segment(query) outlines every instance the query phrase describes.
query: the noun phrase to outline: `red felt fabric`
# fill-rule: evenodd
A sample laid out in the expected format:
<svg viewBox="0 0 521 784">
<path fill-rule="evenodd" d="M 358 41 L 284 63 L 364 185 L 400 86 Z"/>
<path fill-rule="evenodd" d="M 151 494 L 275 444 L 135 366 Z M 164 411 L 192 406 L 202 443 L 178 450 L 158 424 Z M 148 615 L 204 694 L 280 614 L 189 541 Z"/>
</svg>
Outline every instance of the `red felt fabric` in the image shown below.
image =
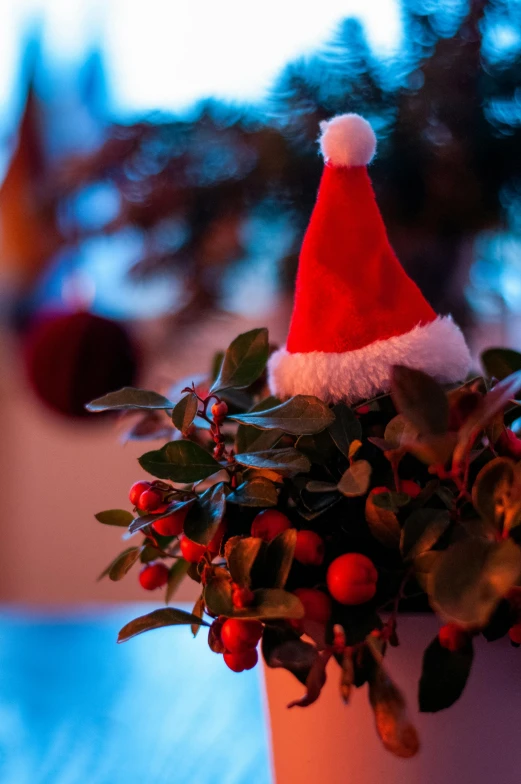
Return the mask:
<svg viewBox="0 0 521 784">
<path fill-rule="evenodd" d="M 301 250 L 296 286 L 295 302 L 286 349 L 291 353 L 316 351 L 341 353 L 362 348 L 376 341 L 406 333 L 419 324 L 426 324 L 436 319 L 436 314 L 404 270 L 390 246 L 366 167 L 338 167 L 327 164 L 324 169 L 317 200 Z"/>
</svg>

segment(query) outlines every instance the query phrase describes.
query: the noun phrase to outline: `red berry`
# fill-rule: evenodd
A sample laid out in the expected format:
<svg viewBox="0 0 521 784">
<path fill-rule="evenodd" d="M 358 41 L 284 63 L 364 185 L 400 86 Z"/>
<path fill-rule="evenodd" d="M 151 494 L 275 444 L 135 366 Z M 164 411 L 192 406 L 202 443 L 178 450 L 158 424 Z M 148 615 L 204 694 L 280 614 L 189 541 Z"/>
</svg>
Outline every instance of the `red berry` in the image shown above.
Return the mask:
<svg viewBox="0 0 521 784">
<path fill-rule="evenodd" d="M 521 645 L 521 623 L 515 623 L 510 629 L 508 633 L 511 641 L 517 645 Z"/>
<path fill-rule="evenodd" d="M 254 603 L 255 598 L 253 592 L 249 588 L 241 587 L 243 588 L 237 586 L 232 593 L 232 600 L 234 607 L 240 609 L 244 609 L 250 606 Z"/>
<path fill-rule="evenodd" d="M 357 553 L 348 553 L 335 559 L 330 565 L 327 572 L 327 585 L 332 596 L 339 602 L 346 605 L 355 605 L 364 603 L 372 599 L 376 592 L 378 573 L 372 561 L 364 555 Z"/>
<path fill-rule="evenodd" d="M 302 530 L 297 533 L 296 544 L 294 555 L 295 560 L 304 565 L 310 565 L 319 566 L 323 563 L 325 549 L 323 540 L 319 535 L 312 531 L 308 530 Z"/>
<path fill-rule="evenodd" d="M 151 483 L 147 481 L 141 481 L 134 483 L 130 489 L 129 496 L 130 501 L 134 507 L 136 506 L 140 497 L 143 492 L 151 487 Z"/>
<path fill-rule="evenodd" d="M 422 489 L 418 484 L 411 480 L 402 480 L 401 483 L 400 490 L 408 495 L 413 499 L 418 496 Z"/>
<path fill-rule="evenodd" d="M 188 507 L 183 507 L 180 509 L 173 512 L 167 516 L 159 519 L 152 523 L 152 529 L 157 533 L 163 536 L 179 536 L 183 531 L 184 522 L 188 511 Z"/>
<path fill-rule="evenodd" d="M 221 420 L 225 417 L 228 412 L 228 408 L 227 404 L 223 401 L 213 404 L 211 408 L 211 413 L 215 421 L 216 420 Z"/>
<path fill-rule="evenodd" d="M 235 653 L 225 652 L 223 657 L 226 664 L 233 672 L 240 672 L 252 669 L 258 663 L 258 655 L 255 648 Z"/>
<path fill-rule="evenodd" d="M 280 533 L 292 527 L 291 523 L 287 516 L 276 510 L 268 509 L 261 512 L 254 518 L 251 529 L 251 536 L 260 538 L 267 542 L 271 541 Z"/>
<path fill-rule="evenodd" d="M 324 592 L 316 589 L 304 588 L 299 588 L 293 592 L 300 600 L 304 607 L 306 620 L 322 623 L 326 623 L 329 619 L 331 614 L 331 600 Z"/>
<path fill-rule="evenodd" d="M 448 623 L 440 628 L 438 635 L 438 638 L 441 646 L 452 652 L 456 652 L 462 649 L 466 645 L 468 638 L 468 633 L 461 627 L 454 623 Z"/>
<path fill-rule="evenodd" d="M 146 512 L 156 512 L 162 505 L 162 496 L 160 492 L 152 488 L 145 490 L 140 496 L 137 502 L 137 505 L 140 510 Z"/>
<path fill-rule="evenodd" d="M 139 581 L 142 587 L 147 590 L 154 590 L 163 586 L 168 582 L 169 576 L 169 569 L 164 563 L 159 562 L 157 563 L 147 564 L 141 571 L 139 575 Z"/>
<path fill-rule="evenodd" d="M 230 618 L 224 624 L 221 631 L 221 639 L 228 652 L 233 653 L 242 652 L 256 647 L 262 635 L 263 629 L 263 625 L 260 621 L 243 619 Z"/>
<path fill-rule="evenodd" d="M 180 540 L 180 547 L 183 558 L 190 563 L 197 563 L 203 556 L 207 550 L 207 546 L 196 543 L 184 536 Z"/>
</svg>

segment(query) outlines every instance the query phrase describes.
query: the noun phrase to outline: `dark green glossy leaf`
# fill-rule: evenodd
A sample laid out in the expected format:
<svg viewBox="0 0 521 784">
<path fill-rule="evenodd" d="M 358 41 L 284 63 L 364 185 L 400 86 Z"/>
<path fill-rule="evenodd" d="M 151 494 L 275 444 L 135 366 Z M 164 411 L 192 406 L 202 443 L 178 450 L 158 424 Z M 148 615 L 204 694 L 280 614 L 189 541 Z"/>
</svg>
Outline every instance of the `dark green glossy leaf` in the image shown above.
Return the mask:
<svg viewBox="0 0 521 784">
<path fill-rule="evenodd" d="M 433 548 L 450 524 L 450 515 L 448 510 L 422 508 L 415 511 L 408 517 L 401 532 L 400 547 L 404 559 L 411 560 Z"/>
<path fill-rule="evenodd" d="M 133 519 L 133 515 L 129 512 L 125 510 L 114 509 L 101 512 L 96 514 L 95 517 L 100 523 L 107 525 L 122 527 L 128 527 Z"/>
<path fill-rule="evenodd" d="M 173 596 L 178 587 L 188 572 L 190 564 L 182 558 L 178 558 L 174 562 L 169 571 L 169 578 L 165 595 L 165 603 L 169 604 L 170 600 Z"/>
<path fill-rule="evenodd" d="M 501 411 L 508 405 L 509 401 L 517 395 L 521 389 L 521 371 L 517 371 L 501 381 L 485 396 L 468 417 L 458 434 L 458 440 L 454 453 L 454 464 L 459 465 L 464 461 L 466 453 L 477 434 Z"/>
<path fill-rule="evenodd" d="M 106 576 L 113 581 L 118 581 L 123 578 L 138 559 L 142 550 L 142 547 L 132 547 L 127 549 L 118 555 L 101 574 L 98 579 L 99 580 Z"/>
<path fill-rule="evenodd" d="M 296 633 L 289 629 L 273 626 L 267 626 L 264 631 L 262 639 L 262 654 L 267 666 L 271 668 L 284 668 L 293 674 L 305 686 L 310 671 L 318 656 L 317 648 L 313 645 L 300 639 Z"/>
<path fill-rule="evenodd" d="M 402 414 L 424 435 L 441 435 L 447 431 L 449 418 L 449 406 L 447 397 L 442 387 L 432 377 L 421 371 L 401 365 L 395 365 L 392 370 L 391 389 L 391 396 L 398 412 Z"/>
<path fill-rule="evenodd" d="M 366 499 L 365 512 L 365 516 L 369 529 L 376 540 L 386 547 L 396 549 L 399 547 L 401 531 L 400 525 L 394 508 L 383 507 L 375 503 L 381 494 L 372 494 Z M 386 493 L 383 495 L 391 495 Z"/>
<path fill-rule="evenodd" d="M 261 375 L 265 368 L 269 354 L 268 331 L 263 328 L 249 331 L 240 335 L 231 343 L 224 356 L 218 376 L 212 386 L 210 392 L 217 392 L 230 388 L 244 388 L 249 386 Z"/>
<path fill-rule="evenodd" d="M 336 419 L 329 425 L 328 430 L 334 442 L 342 454 L 347 457 L 349 456 L 349 449 L 350 445 L 353 441 L 362 439 L 362 427 L 355 413 L 346 405 L 342 403 L 337 403 L 332 409 Z"/>
<path fill-rule="evenodd" d="M 188 393 L 175 406 L 172 413 L 172 422 L 179 431 L 184 434 L 193 422 L 198 410 L 198 400 L 194 393 Z"/>
<path fill-rule="evenodd" d="M 505 457 L 500 457 L 492 460 L 483 467 L 478 474 L 472 488 L 472 500 L 474 507 L 479 513 L 484 521 L 497 531 L 508 531 L 519 523 L 521 516 L 521 477 L 520 472 L 513 460 Z"/>
<path fill-rule="evenodd" d="M 118 644 L 125 641 L 144 632 L 168 626 L 184 625 L 199 624 L 197 625 L 210 626 L 207 622 L 190 613 L 179 609 L 171 608 L 163 608 L 154 611 L 146 615 L 136 618 L 124 626 L 120 631 L 118 637 Z"/>
<path fill-rule="evenodd" d="M 481 363 L 489 378 L 493 377 L 500 381 L 515 372 L 521 370 L 521 353 L 511 349 L 499 348 L 490 348 L 481 353 Z"/>
<path fill-rule="evenodd" d="M 261 451 L 272 448 L 276 443 L 284 434 L 282 430 L 260 430 L 254 426 L 240 424 L 237 429 L 236 438 L 236 453 L 243 453 L 253 451 Z M 264 399 L 251 408 L 248 413 L 253 413 L 273 408 L 280 405 L 280 401 L 275 397 L 271 396 Z"/>
<path fill-rule="evenodd" d="M 205 606 L 203 594 L 197 600 L 194 605 L 192 612 L 193 616 L 199 619 L 203 618 Z M 195 638 L 200 630 L 201 626 L 201 623 L 195 623 L 195 622 L 191 624 L 191 630 L 194 637 Z"/>
<path fill-rule="evenodd" d="M 329 426 L 334 420 L 334 414 L 328 406 L 316 397 L 302 395 L 298 395 L 275 407 L 264 411 L 232 416 L 231 418 L 244 424 L 249 424 L 261 429 L 279 429 L 286 433 L 294 435 L 314 434 L 320 432 Z"/>
<path fill-rule="evenodd" d="M 236 536 L 231 538 L 226 542 L 224 555 L 233 581 L 241 586 L 250 588 L 251 583 L 251 570 L 259 555 L 267 550 L 268 545 L 261 538 L 251 537 L 242 537 Z"/>
<path fill-rule="evenodd" d="M 285 618 L 294 619 L 301 619 L 304 615 L 304 608 L 300 600 L 292 593 L 279 589 L 259 589 L 254 591 L 254 604 L 250 607 L 242 609 L 234 609 L 233 616 L 243 618 L 276 619 L 281 619 Z"/>
<path fill-rule="evenodd" d="M 376 728 L 385 748 L 396 756 L 402 758 L 409 758 L 415 755 L 419 750 L 420 745 L 416 730 L 408 718 L 405 700 L 401 692 L 382 666 L 378 664 L 370 674 L 369 683 L 369 700 L 374 712 Z"/>
<path fill-rule="evenodd" d="M 377 507 L 397 513 L 401 507 L 405 506 L 410 501 L 410 497 L 405 493 L 398 493 L 394 491 L 389 491 L 387 492 L 377 493 L 371 496 L 373 502 Z"/>
<path fill-rule="evenodd" d="M 184 507 L 194 503 L 196 499 L 192 498 L 182 502 L 175 501 L 168 505 L 164 512 L 157 514 L 152 513 L 140 515 L 133 519 L 128 531 L 132 534 L 146 527 L 157 520 L 161 519 L 168 516 Z"/>
<path fill-rule="evenodd" d="M 110 410 L 143 409 L 172 409 L 175 405 L 164 396 L 153 391 L 145 390 L 129 387 L 125 387 L 121 389 L 107 394 L 87 404 L 86 409 L 92 412 L 98 412 Z"/>
<path fill-rule="evenodd" d="M 257 507 L 271 507 L 277 504 L 278 498 L 276 486 L 270 480 L 260 477 L 249 481 L 244 482 L 226 497 L 228 502 L 244 506 Z"/>
<path fill-rule="evenodd" d="M 223 483 L 219 483 L 211 487 L 196 499 L 196 501 L 190 508 L 184 524 L 184 532 L 187 537 L 198 544 L 208 545 L 215 535 L 224 515 L 226 500 Z"/>
<path fill-rule="evenodd" d="M 204 449 L 194 442 L 186 440 L 171 441 L 159 450 L 147 452 L 139 458 L 139 463 L 144 470 L 156 477 L 173 481 L 179 483 L 189 483 L 198 481 L 206 478 L 220 469 L 220 464 Z"/>
<path fill-rule="evenodd" d="M 337 485 L 330 482 L 327 482 L 315 480 L 310 480 L 306 485 L 306 490 L 311 493 L 329 493 L 338 491 Z"/>
<path fill-rule="evenodd" d="M 270 588 L 284 588 L 286 583 L 293 560 L 297 537 L 297 529 L 291 528 L 279 534 L 269 543 L 266 555 L 263 578 L 263 585 Z"/>
<path fill-rule="evenodd" d="M 347 469 L 338 483 L 337 488 L 345 497 L 355 497 L 367 494 L 369 488 L 372 470 L 371 466 L 367 460 L 359 460 L 352 463 L 352 465 Z"/>
<path fill-rule="evenodd" d="M 311 464 L 306 456 L 294 448 L 285 448 L 281 449 L 274 449 L 258 452 L 250 452 L 243 454 L 236 454 L 235 461 L 244 466 L 271 470 L 286 476 L 290 476 L 299 473 L 305 473 L 310 470 Z"/>
<path fill-rule="evenodd" d="M 312 463 L 318 465 L 326 465 L 337 457 L 337 449 L 330 434 L 328 428 L 319 433 L 312 435 L 304 435 L 299 437 L 296 443 L 296 448 L 307 456 Z"/>
<path fill-rule="evenodd" d="M 204 588 L 204 599 L 209 612 L 217 616 L 222 615 L 229 617 L 233 615 L 235 610 L 232 599 L 232 585 L 230 577 L 227 571 L 221 568 L 216 568 L 209 577 Z"/>
<path fill-rule="evenodd" d="M 436 610 L 444 617 L 459 624 L 482 627 L 486 625 L 500 600 L 517 581 L 521 574 L 521 549 L 510 538 L 499 542 L 492 542 L 484 539 L 470 538 L 456 542 L 443 552 L 436 562 L 428 584 L 431 602 Z"/>
<path fill-rule="evenodd" d="M 473 658 L 473 646 L 470 637 L 465 647 L 461 650 L 453 652 L 441 646 L 438 635 L 431 643 L 425 651 L 423 659 L 422 673 L 419 685 L 419 708 L 421 712 L 436 712 L 452 706 L 460 697 L 466 684 L 471 669 Z"/>
</svg>

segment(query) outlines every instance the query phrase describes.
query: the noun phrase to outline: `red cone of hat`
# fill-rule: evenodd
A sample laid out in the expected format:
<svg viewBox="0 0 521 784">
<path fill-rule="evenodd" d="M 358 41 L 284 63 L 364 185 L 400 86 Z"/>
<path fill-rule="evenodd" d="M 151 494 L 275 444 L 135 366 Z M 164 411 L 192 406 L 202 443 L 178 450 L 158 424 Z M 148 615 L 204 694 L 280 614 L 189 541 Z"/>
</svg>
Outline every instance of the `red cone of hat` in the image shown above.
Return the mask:
<svg viewBox="0 0 521 784">
<path fill-rule="evenodd" d="M 316 203 L 301 250 L 293 313 L 286 347 L 275 353 L 269 361 L 270 390 L 280 397 L 302 394 L 316 395 L 326 401 L 359 401 L 389 390 L 392 364 L 402 364 L 423 370 L 446 383 L 464 379 L 470 365 L 470 355 L 462 334 L 450 316 L 438 317 L 416 285 L 407 275 L 390 246 L 366 168 L 376 150 L 376 140 L 370 124 L 357 115 L 349 114 L 337 117 L 322 126 L 321 148 L 326 162 Z"/>
</svg>

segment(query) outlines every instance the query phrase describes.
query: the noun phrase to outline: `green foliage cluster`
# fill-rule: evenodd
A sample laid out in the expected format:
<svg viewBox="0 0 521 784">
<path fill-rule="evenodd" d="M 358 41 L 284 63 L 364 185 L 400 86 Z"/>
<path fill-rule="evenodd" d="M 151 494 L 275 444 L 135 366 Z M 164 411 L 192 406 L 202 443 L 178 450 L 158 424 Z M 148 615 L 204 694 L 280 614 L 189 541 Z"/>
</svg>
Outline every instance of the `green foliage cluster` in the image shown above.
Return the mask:
<svg viewBox="0 0 521 784">
<path fill-rule="evenodd" d="M 168 506 L 159 515 L 110 509 L 96 515 L 100 523 L 128 528 L 126 535 L 140 540 L 120 553 L 101 575 L 121 580 L 135 563 L 165 562 L 170 568 L 165 600 L 167 606 L 128 623 L 120 632 L 119 641 L 161 626 L 187 624 L 195 634 L 215 618 L 253 618 L 263 620 L 262 652 L 267 666 L 287 668 L 306 688 L 304 697 L 293 704 L 304 706 L 317 700 L 327 674 L 337 667 L 342 699 L 347 702 L 352 690 L 367 682 L 377 728 L 387 749 L 403 757 L 411 756 L 418 748 L 417 736 L 407 716 L 404 699 L 384 668 L 386 646 L 399 644 L 399 611 L 430 610 L 459 629 L 466 643 L 453 651 L 435 638 L 425 652 L 419 690 L 420 711 L 434 712 L 451 706 L 463 692 L 473 660 L 473 639 L 480 634 L 491 641 L 503 636 L 521 619 L 521 443 L 509 427 L 518 417 L 521 388 L 521 354 L 492 348 L 482 356 L 484 375 L 447 390 L 423 372 L 402 366 L 394 367 L 390 394 L 349 407 L 341 402 L 331 406 L 312 396 L 298 395 L 282 402 L 268 395 L 265 372 L 269 352 L 268 331 L 260 328 L 239 336 L 221 357 L 214 374 L 197 386 L 187 386 L 176 400 L 146 390 L 121 389 L 89 404 L 92 411 L 134 409 L 142 428 L 163 438 L 166 419 L 173 434 L 167 443 L 142 455 L 138 462 L 163 491 Z M 335 557 L 352 551 L 371 558 L 379 573 L 374 599 L 354 607 L 332 601 L 331 619 L 318 631 L 310 625 L 294 623 L 304 617 L 304 607 L 294 591 L 300 587 L 326 589 L 326 570 Z M 187 563 L 180 554 L 178 537 L 162 537 L 152 529 L 153 522 L 186 506 L 184 536 L 207 547 L 220 529 L 225 531 L 218 555 L 207 550 L 198 563 Z M 272 507 L 286 514 L 293 526 L 268 543 L 251 535 L 251 522 L 259 511 Z M 305 566 L 293 559 L 298 530 L 314 530 L 325 542 L 325 561 L 319 566 Z M 168 606 L 178 584 L 186 576 L 200 584 L 201 594 L 191 614 Z M 228 414 L 221 422 L 213 420 L 207 409 L 211 400 L 227 401 Z M 252 591 L 250 605 L 238 608 L 232 599 L 235 586 Z M 219 650 L 210 628 L 209 645 Z"/>
</svg>

